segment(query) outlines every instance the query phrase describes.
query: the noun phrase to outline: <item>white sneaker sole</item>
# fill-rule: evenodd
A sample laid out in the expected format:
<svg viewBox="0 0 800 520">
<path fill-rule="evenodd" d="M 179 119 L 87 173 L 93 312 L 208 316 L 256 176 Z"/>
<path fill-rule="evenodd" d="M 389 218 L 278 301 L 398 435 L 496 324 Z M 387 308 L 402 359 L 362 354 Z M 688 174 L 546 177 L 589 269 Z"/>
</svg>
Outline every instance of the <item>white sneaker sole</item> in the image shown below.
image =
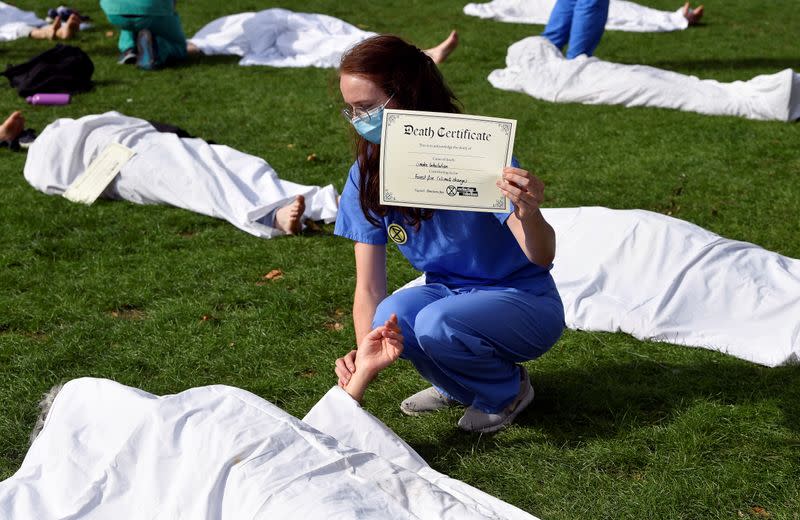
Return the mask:
<svg viewBox="0 0 800 520">
<path fill-rule="evenodd" d="M 520 413 L 532 403 L 534 399 L 534 392 L 532 387 L 531 392 L 522 400 L 511 414 L 502 423 L 484 428 L 479 430 L 474 430 L 474 432 L 481 433 L 490 433 L 495 432 L 504 428 L 511 424 L 517 416 Z"/>
</svg>

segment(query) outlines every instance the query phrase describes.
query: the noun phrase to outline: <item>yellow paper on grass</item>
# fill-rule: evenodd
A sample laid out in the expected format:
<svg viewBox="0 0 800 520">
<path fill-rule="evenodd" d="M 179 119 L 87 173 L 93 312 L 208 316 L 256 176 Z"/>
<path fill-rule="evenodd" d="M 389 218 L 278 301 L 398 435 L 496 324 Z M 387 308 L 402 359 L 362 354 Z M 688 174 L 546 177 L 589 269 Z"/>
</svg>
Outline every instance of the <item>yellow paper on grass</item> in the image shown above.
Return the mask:
<svg viewBox="0 0 800 520">
<path fill-rule="evenodd" d="M 85 172 L 78 176 L 63 194 L 64 197 L 71 201 L 90 205 L 97 199 L 135 153 L 133 150 L 117 143 L 110 143 L 87 168 Z"/>
</svg>

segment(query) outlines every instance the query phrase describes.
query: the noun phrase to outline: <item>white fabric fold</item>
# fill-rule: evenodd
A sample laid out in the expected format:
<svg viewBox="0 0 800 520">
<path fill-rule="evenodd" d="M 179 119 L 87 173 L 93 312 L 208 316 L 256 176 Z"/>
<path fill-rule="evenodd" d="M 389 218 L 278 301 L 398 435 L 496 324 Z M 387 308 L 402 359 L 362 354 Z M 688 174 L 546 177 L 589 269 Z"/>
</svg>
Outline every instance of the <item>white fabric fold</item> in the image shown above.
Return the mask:
<svg viewBox="0 0 800 520">
<path fill-rule="evenodd" d="M 189 41 L 207 55 L 241 55 L 240 65 L 263 65 L 277 67 L 308 67 L 333 68 L 337 67 L 344 52 L 357 43 L 375 34 L 360 29 L 339 19 L 322 14 L 302 13 L 279 8 L 274 8 L 261 11 L 236 14 L 216 19 L 199 30 Z"/>
<path fill-rule="evenodd" d="M 637 338 L 713 350 L 766 366 L 775 366 L 800 362 L 800 260 L 790 258 L 749 243 L 727 239 L 688 222 L 645 210 L 616 210 L 599 207 L 549 208 L 541 210 L 556 232 L 557 250 L 552 273 L 564 304 L 566 324 L 570 329 L 628 333 Z M 424 275 L 404 286 L 424 284 Z"/>
<path fill-rule="evenodd" d="M 39 27 L 46 23 L 37 17 L 34 12 L 25 11 L 4 2 L 0 2 L 0 42 L 10 41 L 28 36 L 32 28 Z"/>
<path fill-rule="evenodd" d="M 60 195 L 109 143 L 114 142 L 131 148 L 136 154 L 123 168 L 103 195 L 109 198 L 117 198 L 140 204 L 165 204 L 226 220 L 238 228 L 260 238 L 270 238 L 284 233 L 262 220 L 274 210 L 292 202 L 298 194 L 306 198 L 305 219 L 334 221 L 338 210 L 337 193 L 332 184 L 324 187 L 302 185 L 280 179 L 274 169 L 263 159 L 220 145 L 211 145 L 200 139 L 180 138 L 173 134 L 159 132 L 147 121 L 122 115 L 115 111 L 76 119 L 59 119 L 47 126 L 29 149 L 24 171 L 25 178 L 35 188 L 46 193 Z"/>
<path fill-rule="evenodd" d="M 673 12 L 659 10 L 624 0 L 610 0 L 608 18 L 604 29 L 631 32 L 665 32 L 683 30 L 689 26 L 688 21 L 684 15 L 682 7 Z M 538 24 L 546 25 L 557 0 L 494 0 L 486 3 L 472 3 L 465 5 L 463 10 L 465 14 L 483 18 L 512 23 Z"/>
<path fill-rule="evenodd" d="M 30 448 L 19 471 L 0 485 L 0 517 L 45 520 L 60 518 L 102 519 L 135 517 L 153 519 L 203 519 L 238 520 L 280 518 L 373 519 L 400 518 L 536 520 L 532 516 L 478 490 L 433 471 L 384 425 L 357 405 L 342 389 L 332 388 L 312 410 L 310 424 L 297 419 L 264 400 L 244 390 L 220 385 L 189 389 L 178 394 L 160 397 L 107 380 L 84 378 L 67 383 L 56 398 L 43 429 Z M 368 449 L 349 446 L 336 437 L 314 428 L 314 423 L 347 439 L 367 439 Z M 393 461 L 416 461 L 411 469 Z"/>
<path fill-rule="evenodd" d="M 564 103 L 601 104 L 622 105 L 628 107 L 642 106 L 667 108 L 710 115 L 726 115 L 758 120 L 792 121 L 800 118 L 800 75 L 789 69 L 768 75 L 761 75 L 749 80 L 726 83 L 698 78 L 647 66 L 618 64 L 604 61 L 594 57 L 581 56 L 567 60 L 558 49 L 543 37 L 529 37 L 511 45 L 508 50 L 505 69 L 493 70 L 487 79 L 496 88 L 524 93 L 541 100 Z"/>
</svg>

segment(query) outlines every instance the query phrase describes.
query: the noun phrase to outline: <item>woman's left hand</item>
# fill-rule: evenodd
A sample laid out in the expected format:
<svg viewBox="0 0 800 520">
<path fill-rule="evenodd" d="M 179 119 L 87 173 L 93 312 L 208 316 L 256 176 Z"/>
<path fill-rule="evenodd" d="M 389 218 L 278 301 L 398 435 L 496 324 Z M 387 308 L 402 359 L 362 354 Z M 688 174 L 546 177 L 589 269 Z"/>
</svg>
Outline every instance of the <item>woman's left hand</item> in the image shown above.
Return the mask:
<svg viewBox="0 0 800 520">
<path fill-rule="evenodd" d="M 506 196 L 513 202 L 515 215 L 522 221 L 524 221 L 532 216 L 539 216 L 540 205 L 544 199 L 544 183 L 537 177 L 524 169 L 508 166 L 503 169 L 503 175 L 502 180 L 497 181 L 497 185 Z"/>
</svg>

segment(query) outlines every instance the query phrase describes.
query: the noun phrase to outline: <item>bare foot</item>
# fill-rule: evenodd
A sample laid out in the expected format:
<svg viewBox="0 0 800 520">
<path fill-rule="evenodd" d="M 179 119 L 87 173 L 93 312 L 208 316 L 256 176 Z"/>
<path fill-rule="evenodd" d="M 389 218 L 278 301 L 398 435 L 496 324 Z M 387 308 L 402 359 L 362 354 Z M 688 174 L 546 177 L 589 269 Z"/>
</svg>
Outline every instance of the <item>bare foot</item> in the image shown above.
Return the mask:
<svg viewBox="0 0 800 520">
<path fill-rule="evenodd" d="M 21 133 L 23 132 L 25 123 L 24 117 L 20 111 L 14 111 L 0 126 L 0 141 L 6 141 L 11 142 L 18 138 Z"/>
<path fill-rule="evenodd" d="M 79 31 L 80 25 L 80 18 L 77 14 L 73 13 L 69 17 L 66 23 L 59 28 L 56 32 L 56 36 L 60 39 L 65 40 L 73 38 L 75 34 Z"/>
<path fill-rule="evenodd" d="M 436 46 L 430 49 L 423 51 L 431 57 L 431 58 L 437 65 L 443 63 L 459 44 L 457 31 L 453 30 L 446 39 Z"/>
<path fill-rule="evenodd" d="M 697 24 L 702 17 L 704 13 L 704 7 L 705 6 L 701 5 L 696 8 L 692 9 L 689 2 L 685 2 L 683 9 L 683 15 L 687 20 L 689 25 L 693 25 Z"/>
<path fill-rule="evenodd" d="M 40 39 L 42 40 L 47 39 L 51 40 L 55 39 L 58 31 L 61 25 L 61 21 L 59 17 L 57 17 L 52 24 L 42 27 L 32 29 L 28 36 L 34 39 Z"/>
<path fill-rule="evenodd" d="M 290 235 L 296 234 L 301 230 L 302 218 L 305 208 L 305 203 L 304 196 L 298 195 L 293 202 L 279 209 L 275 212 L 274 227 Z"/>
<path fill-rule="evenodd" d="M 186 50 L 187 50 L 187 54 L 192 55 L 199 55 L 203 54 L 200 48 L 196 46 L 196 45 L 192 43 L 187 41 Z"/>
</svg>

